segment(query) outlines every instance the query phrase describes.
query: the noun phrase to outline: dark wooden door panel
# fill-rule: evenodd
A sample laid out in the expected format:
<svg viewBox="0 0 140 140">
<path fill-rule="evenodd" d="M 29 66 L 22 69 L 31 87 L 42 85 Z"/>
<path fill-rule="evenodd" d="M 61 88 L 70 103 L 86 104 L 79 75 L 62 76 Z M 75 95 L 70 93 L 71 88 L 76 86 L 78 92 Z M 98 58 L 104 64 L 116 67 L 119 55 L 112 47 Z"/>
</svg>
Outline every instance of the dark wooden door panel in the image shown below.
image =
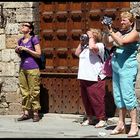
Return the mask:
<svg viewBox="0 0 140 140">
<path fill-rule="evenodd" d="M 101 23 L 101 19 L 104 15 L 112 17 L 113 21 L 113 25 L 118 28 L 120 27 L 119 22 L 119 16 L 120 12 L 126 10 L 130 9 L 130 2 L 40 2 L 39 8 L 40 10 L 40 32 L 41 46 L 42 50 L 46 53 L 46 65 L 45 69 L 40 73 L 42 73 L 41 78 L 43 87 L 48 91 L 49 112 L 68 113 L 78 113 L 82 114 L 84 111 L 83 105 L 80 93 L 79 82 L 77 79 L 78 65 L 79 60 L 75 55 L 75 50 L 79 43 L 79 38 L 81 34 L 86 32 L 90 27 L 99 28 L 103 31 L 103 26 Z"/>
</svg>

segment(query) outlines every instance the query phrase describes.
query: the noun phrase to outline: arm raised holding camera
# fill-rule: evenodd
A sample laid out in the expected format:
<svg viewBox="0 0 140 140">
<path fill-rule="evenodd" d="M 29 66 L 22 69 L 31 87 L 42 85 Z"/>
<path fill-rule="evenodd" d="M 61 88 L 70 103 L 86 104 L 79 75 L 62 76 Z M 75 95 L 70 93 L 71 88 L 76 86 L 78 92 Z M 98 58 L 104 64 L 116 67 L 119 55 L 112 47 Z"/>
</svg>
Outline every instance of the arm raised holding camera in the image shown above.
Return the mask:
<svg viewBox="0 0 140 140">
<path fill-rule="evenodd" d="M 105 45 L 106 43 L 107 48 L 108 47 L 118 46 L 120 44 L 118 42 L 114 40 L 114 39 L 111 35 L 112 31 L 116 36 L 121 37 L 122 35 L 118 30 L 117 32 L 113 31 L 112 26 L 111 28 L 111 24 L 109 29 L 108 26 L 104 26 L 104 28 L 105 32 L 103 36 L 103 41 Z M 112 44 L 113 42 L 113 46 Z M 109 44 L 110 44 L 110 45 L 109 46 Z"/>
<path fill-rule="evenodd" d="M 96 44 L 96 37 L 92 31 L 87 31 L 87 33 L 89 37 L 89 49 L 93 51 L 95 53 L 96 53 L 100 50 L 99 49 Z"/>
<path fill-rule="evenodd" d="M 83 34 L 80 36 L 80 42 L 75 52 L 75 55 L 78 56 L 79 56 L 82 51 L 86 48 L 88 47 L 89 43 L 89 37 L 87 33 Z"/>
<path fill-rule="evenodd" d="M 119 35 L 118 31 L 116 34 L 112 29 L 111 27 L 109 30 L 108 28 L 109 33 L 112 38 L 118 45 L 119 46 L 120 46 L 130 43 L 134 42 L 139 40 L 139 33 L 134 29 L 133 28 L 129 34 L 128 32 L 128 35 L 124 37 L 124 35 L 123 37 L 120 32 L 120 35 Z"/>
<path fill-rule="evenodd" d="M 81 41 L 76 49 L 75 54 L 77 56 L 79 56 L 82 51 L 87 48 L 89 49 L 94 53 L 98 53 L 99 51 L 99 49 L 96 43 L 101 42 L 102 37 L 101 32 L 99 29 L 95 29 L 91 28 L 85 33 L 87 34 L 82 34 L 80 37 L 80 41 Z"/>
<path fill-rule="evenodd" d="M 120 37 L 122 34 L 113 27 L 112 26 L 113 22 L 112 18 L 107 16 L 103 16 L 102 22 L 101 22 L 104 26 L 104 32 L 103 39 L 104 45 L 105 43 L 107 47 L 110 46 L 110 47 L 113 46 L 118 46 L 118 43 L 114 41 L 114 40 L 110 34 L 113 32 L 118 36 Z M 108 45 L 111 43 L 113 43 L 113 45 Z"/>
<path fill-rule="evenodd" d="M 121 23 L 122 27 L 120 31 L 115 32 L 112 27 L 112 22 L 108 22 L 110 21 L 106 19 L 103 19 L 102 24 L 105 25 L 105 29 L 108 33 L 104 38 L 104 42 L 113 42 L 115 46 L 120 46 L 130 43 L 134 42 L 139 40 L 139 34 L 133 26 L 134 23 L 125 18 L 121 21 Z M 130 26 L 131 27 L 126 27 L 126 25 L 125 25 L 128 21 Z M 124 37 L 124 35 L 126 35 L 127 33 L 127 36 Z"/>
<path fill-rule="evenodd" d="M 81 43 L 79 43 L 79 44 L 75 51 L 75 54 L 78 58 L 81 52 L 82 52 Z"/>
</svg>

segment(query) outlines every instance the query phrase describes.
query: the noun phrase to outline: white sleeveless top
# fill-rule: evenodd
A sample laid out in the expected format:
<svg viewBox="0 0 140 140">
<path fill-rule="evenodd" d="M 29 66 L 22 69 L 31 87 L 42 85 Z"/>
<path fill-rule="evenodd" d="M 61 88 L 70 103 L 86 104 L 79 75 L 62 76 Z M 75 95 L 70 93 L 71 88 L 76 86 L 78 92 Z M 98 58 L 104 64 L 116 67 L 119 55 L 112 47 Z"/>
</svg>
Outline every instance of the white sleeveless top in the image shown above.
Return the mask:
<svg viewBox="0 0 140 140">
<path fill-rule="evenodd" d="M 99 75 L 100 79 L 104 79 L 106 77 L 102 72 L 101 74 L 102 65 L 103 65 L 101 61 L 101 60 L 98 55 L 102 58 L 103 61 L 104 59 L 104 44 L 102 43 L 96 43 L 97 47 L 98 45 L 99 51 L 98 53 L 94 53 L 90 50 L 89 49 L 88 47 L 86 48 L 80 53 L 79 58 L 79 64 L 78 75 L 78 79 L 92 81 L 98 81 L 98 77 Z"/>
</svg>

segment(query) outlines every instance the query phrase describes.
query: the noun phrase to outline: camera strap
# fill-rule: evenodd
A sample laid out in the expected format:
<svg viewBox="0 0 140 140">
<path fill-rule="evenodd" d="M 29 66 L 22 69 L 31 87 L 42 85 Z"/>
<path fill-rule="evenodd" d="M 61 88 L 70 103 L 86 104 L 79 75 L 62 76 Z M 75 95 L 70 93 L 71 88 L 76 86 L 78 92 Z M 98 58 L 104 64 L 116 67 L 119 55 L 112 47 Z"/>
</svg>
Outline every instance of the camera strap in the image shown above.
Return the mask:
<svg viewBox="0 0 140 140">
<path fill-rule="evenodd" d="M 82 51 L 89 46 L 87 45 L 89 44 L 86 44 L 81 46 Z"/>
<path fill-rule="evenodd" d="M 133 28 L 131 28 L 126 31 L 120 31 L 122 35 L 128 34 L 128 33 L 132 31 Z"/>
</svg>

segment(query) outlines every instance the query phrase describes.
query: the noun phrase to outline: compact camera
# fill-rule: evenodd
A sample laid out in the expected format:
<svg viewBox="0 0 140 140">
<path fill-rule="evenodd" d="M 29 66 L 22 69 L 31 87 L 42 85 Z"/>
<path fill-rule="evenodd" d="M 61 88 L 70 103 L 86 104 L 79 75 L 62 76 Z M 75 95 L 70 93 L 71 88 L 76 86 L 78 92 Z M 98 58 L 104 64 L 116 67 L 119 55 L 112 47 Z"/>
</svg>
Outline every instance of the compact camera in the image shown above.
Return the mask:
<svg viewBox="0 0 140 140">
<path fill-rule="evenodd" d="M 80 41 L 84 42 L 88 42 L 89 41 L 89 37 L 88 34 L 82 34 L 80 37 Z"/>
<path fill-rule="evenodd" d="M 107 26 L 108 26 L 112 24 L 112 18 L 107 16 L 103 16 L 102 23 Z"/>
<path fill-rule="evenodd" d="M 82 34 L 80 37 L 80 39 L 82 46 L 81 45 L 82 49 L 84 49 L 88 46 L 89 42 L 89 38 L 88 34 L 84 33 L 86 34 Z"/>
</svg>

